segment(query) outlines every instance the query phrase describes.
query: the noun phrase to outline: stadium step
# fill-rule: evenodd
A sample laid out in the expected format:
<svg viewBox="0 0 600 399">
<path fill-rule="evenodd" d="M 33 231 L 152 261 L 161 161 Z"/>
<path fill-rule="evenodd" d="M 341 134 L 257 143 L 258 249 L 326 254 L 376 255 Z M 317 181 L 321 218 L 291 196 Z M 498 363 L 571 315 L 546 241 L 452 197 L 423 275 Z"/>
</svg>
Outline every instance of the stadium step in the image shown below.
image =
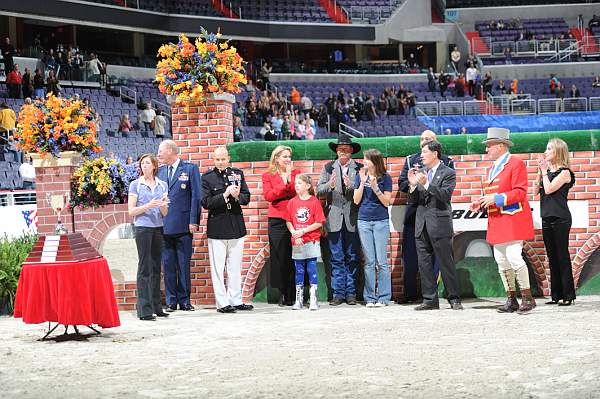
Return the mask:
<svg viewBox="0 0 600 399">
<path fill-rule="evenodd" d="M 471 46 L 471 52 L 474 54 L 490 54 L 490 50 L 486 43 L 483 40 L 482 41 L 478 31 L 471 32 L 466 32 L 466 36 Z"/>
</svg>

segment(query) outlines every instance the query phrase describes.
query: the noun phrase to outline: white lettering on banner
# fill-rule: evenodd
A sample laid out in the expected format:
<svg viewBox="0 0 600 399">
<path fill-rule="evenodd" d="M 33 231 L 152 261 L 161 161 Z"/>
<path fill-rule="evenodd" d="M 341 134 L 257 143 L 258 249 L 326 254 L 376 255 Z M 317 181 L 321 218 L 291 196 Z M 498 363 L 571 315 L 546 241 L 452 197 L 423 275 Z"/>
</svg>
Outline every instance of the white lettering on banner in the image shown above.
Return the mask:
<svg viewBox="0 0 600 399">
<path fill-rule="evenodd" d="M 455 232 L 474 231 L 487 231 L 487 215 L 482 212 L 471 212 L 469 209 L 469 203 L 452 203 L 453 215 L 453 227 Z M 567 202 L 572 216 L 572 228 L 589 228 L 589 202 L 586 200 L 573 200 Z M 389 208 L 390 222 L 390 228 L 391 232 L 403 232 L 403 227 L 404 213 L 405 205 L 393 206 Z M 530 205 L 532 209 L 534 226 L 535 229 L 541 229 L 540 205 L 539 201 L 531 201 Z"/>
<path fill-rule="evenodd" d="M 33 234 L 37 233 L 37 225 L 38 221 L 37 214 L 37 207 L 34 203 L 30 205 L 17 205 L 0 207 L 0 220 L 2 220 L 2 226 L 0 229 L 0 237 L 6 235 L 10 238 L 15 237 L 19 237 L 27 233 Z"/>
</svg>

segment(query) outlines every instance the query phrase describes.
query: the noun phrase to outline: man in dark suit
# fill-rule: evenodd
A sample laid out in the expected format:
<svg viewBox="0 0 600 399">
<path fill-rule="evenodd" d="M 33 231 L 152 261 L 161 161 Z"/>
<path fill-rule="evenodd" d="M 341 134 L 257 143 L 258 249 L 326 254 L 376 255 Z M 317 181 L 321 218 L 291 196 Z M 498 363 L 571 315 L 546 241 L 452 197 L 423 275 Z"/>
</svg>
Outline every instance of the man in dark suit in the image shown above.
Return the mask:
<svg viewBox="0 0 600 399">
<path fill-rule="evenodd" d="M 412 168 L 408 173 L 410 199 L 417 204 L 415 232 L 423 299 L 423 303 L 414 310 L 426 310 L 439 309 L 439 301 L 435 274 L 433 270 L 432 259 L 434 255 L 439 261 L 441 274 L 451 308 L 455 310 L 463 309 L 459 294 L 452 246 L 453 234 L 451 199 L 456 183 L 456 175 L 454 170 L 446 166 L 441 162 L 442 150 L 441 144 L 436 141 L 429 141 L 422 146 L 421 156 L 424 169 Z"/>
<path fill-rule="evenodd" d="M 404 269 L 403 277 L 404 289 L 404 295 L 396 301 L 400 304 L 413 303 L 419 301 L 417 278 L 418 266 L 418 261 L 415 238 L 415 223 L 417 207 L 417 203 L 412 202 L 409 197 L 405 210 L 404 222 L 402 240 L 402 258 Z M 407 157 L 399 178 L 399 190 L 405 193 L 409 192 L 408 171 L 415 167 L 422 167 L 421 151 Z M 430 130 L 424 130 L 420 137 L 420 146 L 422 147 L 426 142 L 436 140 L 436 134 Z M 442 155 L 441 161 L 447 166 L 454 169 L 454 161 L 446 155 Z M 433 260 L 435 276 L 437 276 L 439 271 L 439 265 L 435 257 Z"/>
<path fill-rule="evenodd" d="M 169 212 L 164 219 L 164 241 L 163 262 L 167 311 L 171 312 L 176 310 L 178 305 L 181 310 L 190 311 L 195 310 L 190 301 L 191 286 L 190 269 L 190 261 L 192 253 L 192 243 L 193 233 L 197 230 L 200 217 L 201 185 L 201 176 L 197 166 L 179 159 L 177 146 L 173 140 L 165 140 L 159 145 L 158 158 L 162 164 L 156 177 L 168 183 L 170 204 Z"/>
</svg>

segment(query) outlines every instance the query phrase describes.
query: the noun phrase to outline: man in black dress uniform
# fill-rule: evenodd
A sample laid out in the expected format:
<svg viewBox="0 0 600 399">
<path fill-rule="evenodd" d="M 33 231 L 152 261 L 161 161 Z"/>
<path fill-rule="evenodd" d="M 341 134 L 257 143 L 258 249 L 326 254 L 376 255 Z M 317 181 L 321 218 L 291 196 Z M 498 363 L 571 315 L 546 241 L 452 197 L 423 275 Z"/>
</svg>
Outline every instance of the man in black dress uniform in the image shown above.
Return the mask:
<svg viewBox="0 0 600 399">
<path fill-rule="evenodd" d="M 208 210 L 207 232 L 209 255 L 211 267 L 211 277 L 216 301 L 217 311 L 221 313 L 234 313 L 238 310 L 253 310 L 252 305 L 242 303 L 241 286 L 241 267 L 246 230 L 241 206 L 249 203 L 250 193 L 241 170 L 229 166 L 230 159 L 227 149 L 223 147 L 217 147 L 213 153 L 214 168 L 206 172 L 202 177 L 202 207 Z M 227 286 L 225 286 L 224 272 L 226 267 L 227 273 Z"/>
</svg>

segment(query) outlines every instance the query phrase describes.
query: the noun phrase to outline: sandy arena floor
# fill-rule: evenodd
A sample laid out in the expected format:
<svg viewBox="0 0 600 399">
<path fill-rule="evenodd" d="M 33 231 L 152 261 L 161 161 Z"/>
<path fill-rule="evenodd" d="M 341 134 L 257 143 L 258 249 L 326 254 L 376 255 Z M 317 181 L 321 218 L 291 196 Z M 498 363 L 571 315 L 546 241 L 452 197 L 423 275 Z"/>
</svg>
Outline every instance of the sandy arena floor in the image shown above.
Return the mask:
<svg viewBox="0 0 600 399">
<path fill-rule="evenodd" d="M 151 322 L 138 321 L 133 313 L 121 312 L 122 327 L 102 331 L 102 335 L 82 342 L 38 342 L 47 325 L 24 325 L 20 319 L 0 317 L 0 398 L 298 398 L 599 398 L 600 391 L 600 296 L 580 297 L 572 307 L 549 306 L 538 300 L 538 307 L 531 315 L 499 314 L 493 309 L 502 299 L 466 301 L 464 311 L 448 310 L 415 312 L 412 306 L 391 305 L 386 308 L 367 309 L 363 306 L 322 307 L 318 312 L 298 311 L 259 303 L 255 311 L 223 315 L 212 309 L 173 313 L 169 318 Z"/>
</svg>

